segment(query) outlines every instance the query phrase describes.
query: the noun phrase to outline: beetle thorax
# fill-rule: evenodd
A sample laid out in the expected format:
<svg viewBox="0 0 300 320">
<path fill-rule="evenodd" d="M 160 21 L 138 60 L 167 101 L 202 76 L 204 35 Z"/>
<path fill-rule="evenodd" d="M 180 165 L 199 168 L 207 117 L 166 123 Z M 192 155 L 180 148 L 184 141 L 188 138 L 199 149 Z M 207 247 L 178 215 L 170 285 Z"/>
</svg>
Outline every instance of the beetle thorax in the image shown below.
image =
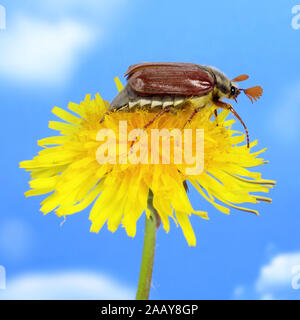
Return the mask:
<svg viewBox="0 0 300 320">
<path fill-rule="evenodd" d="M 213 96 L 214 94 L 215 98 L 224 98 L 224 97 L 228 98 L 230 97 L 231 85 L 232 85 L 231 82 L 225 74 L 217 69 L 213 67 L 207 67 L 208 70 L 214 75 L 215 79 L 215 86 Z"/>
</svg>

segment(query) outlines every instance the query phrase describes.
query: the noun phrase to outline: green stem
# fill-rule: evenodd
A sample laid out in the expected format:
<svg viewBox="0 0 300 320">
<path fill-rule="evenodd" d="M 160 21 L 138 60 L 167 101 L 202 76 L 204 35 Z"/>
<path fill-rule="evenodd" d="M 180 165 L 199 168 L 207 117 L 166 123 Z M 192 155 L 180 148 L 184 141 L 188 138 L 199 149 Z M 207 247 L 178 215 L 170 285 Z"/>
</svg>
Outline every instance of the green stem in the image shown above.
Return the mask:
<svg viewBox="0 0 300 320">
<path fill-rule="evenodd" d="M 139 279 L 136 296 L 136 300 L 148 300 L 151 285 L 153 265 L 154 261 L 155 249 L 156 238 L 157 216 L 156 212 L 153 206 L 152 199 L 153 201 L 153 195 L 150 190 L 148 200 L 148 207 L 151 213 L 149 218 L 146 217 L 145 225 L 145 229 L 143 251 Z"/>
</svg>

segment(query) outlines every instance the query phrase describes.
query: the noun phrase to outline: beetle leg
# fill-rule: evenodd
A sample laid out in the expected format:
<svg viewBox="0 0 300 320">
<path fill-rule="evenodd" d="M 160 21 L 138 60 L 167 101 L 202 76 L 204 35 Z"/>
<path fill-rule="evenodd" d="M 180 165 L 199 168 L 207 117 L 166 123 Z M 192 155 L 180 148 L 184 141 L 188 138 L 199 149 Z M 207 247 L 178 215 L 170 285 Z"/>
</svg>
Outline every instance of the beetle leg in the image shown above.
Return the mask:
<svg viewBox="0 0 300 320">
<path fill-rule="evenodd" d="M 248 130 L 245 124 L 241 118 L 231 105 L 223 102 L 221 101 L 214 101 L 214 104 L 221 108 L 228 109 L 231 113 L 235 115 L 238 120 L 240 121 L 244 128 L 246 133 L 247 141 L 247 147 L 249 148 L 250 143 L 249 142 L 249 135 Z"/>
<path fill-rule="evenodd" d="M 113 111 L 112 110 L 110 111 L 105 112 L 102 118 L 99 122 L 100 124 L 104 122 L 105 118 L 105 116 L 111 114 Z"/>
<path fill-rule="evenodd" d="M 191 123 L 192 120 L 199 111 L 200 109 L 200 107 L 196 108 L 195 108 L 193 112 L 187 120 L 184 125 L 182 129 L 183 129 L 185 128 L 187 124 Z"/>
<path fill-rule="evenodd" d="M 166 108 L 162 110 L 158 113 L 145 125 L 144 126 L 143 128 L 146 129 L 158 118 L 164 114 L 169 112 L 170 111 L 170 107 L 166 107 Z"/>
<path fill-rule="evenodd" d="M 154 123 L 155 120 L 164 114 L 169 112 L 171 108 L 169 107 L 165 107 L 167 108 L 163 109 L 152 118 L 148 123 L 144 125 L 143 129 L 147 129 L 150 125 Z M 136 141 L 136 137 L 135 140 L 132 141 L 130 149 L 131 147 L 132 149 L 132 147 Z"/>
</svg>

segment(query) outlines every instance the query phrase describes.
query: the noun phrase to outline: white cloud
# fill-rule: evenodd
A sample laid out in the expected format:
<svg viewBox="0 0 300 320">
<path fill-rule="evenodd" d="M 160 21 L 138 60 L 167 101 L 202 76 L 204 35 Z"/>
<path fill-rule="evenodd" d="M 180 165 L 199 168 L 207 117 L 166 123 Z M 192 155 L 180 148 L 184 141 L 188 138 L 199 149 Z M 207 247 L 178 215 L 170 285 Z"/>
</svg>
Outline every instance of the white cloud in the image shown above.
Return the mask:
<svg viewBox="0 0 300 320">
<path fill-rule="evenodd" d="M 296 252 L 292 253 L 282 253 L 275 256 L 265 265 L 260 268 L 257 279 L 252 286 L 237 286 L 233 292 L 233 297 L 236 299 L 259 299 L 263 300 L 284 299 L 300 299 L 300 252 Z"/>
<path fill-rule="evenodd" d="M 22 81 L 26 83 L 31 82 L 39 83 L 40 81 L 48 83 L 60 83 L 67 79 L 77 61 L 79 54 L 87 48 L 91 44 L 93 37 L 91 30 L 83 24 L 70 20 L 62 20 L 58 22 L 49 22 L 22 16 L 18 16 L 6 31 L 1 33 L 0 44 L 1 48 L 0 53 L 0 73 L 4 76 Z"/>
<path fill-rule="evenodd" d="M 289 141 L 294 142 L 299 139 L 300 133 L 300 128 L 298 122 L 300 106 L 300 81 L 297 84 L 291 85 L 280 94 L 279 102 L 276 107 L 274 111 L 272 111 L 272 116 L 270 116 L 269 127 L 270 132 L 281 140 L 285 142 Z"/>
<path fill-rule="evenodd" d="M 294 276 L 293 272 L 293 268 L 298 265 L 300 265 L 300 251 L 295 253 L 288 253 L 280 254 L 276 256 L 266 265 L 261 268 L 260 273 L 255 286 L 257 291 L 266 294 L 271 294 L 273 290 L 288 289 L 292 289 L 292 281 Z"/>
<path fill-rule="evenodd" d="M 134 291 L 130 288 L 105 275 L 84 271 L 63 271 L 65 272 L 49 273 L 36 273 L 21 275 L 7 282 L 5 290 L 0 290 L 0 299 L 51 299 L 49 300 L 56 299 L 97 299 L 101 300 L 110 299 L 116 299 L 120 300 L 127 299 L 134 299 Z"/>
<path fill-rule="evenodd" d="M 18 5 L 18 14 L 12 11 L 12 17 L 7 23 L 7 29 L 0 34 L 0 76 L 14 81 L 18 80 L 24 85 L 28 84 L 39 85 L 60 85 L 70 79 L 75 69 L 80 63 L 89 49 L 101 45 L 114 31 L 119 22 L 127 13 L 129 6 L 128 0 L 85 0 L 48 0 L 37 2 L 33 0 L 28 0 L 25 5 Z M 34 7 L 34 15 L 32 12 Z"/>
</svg>

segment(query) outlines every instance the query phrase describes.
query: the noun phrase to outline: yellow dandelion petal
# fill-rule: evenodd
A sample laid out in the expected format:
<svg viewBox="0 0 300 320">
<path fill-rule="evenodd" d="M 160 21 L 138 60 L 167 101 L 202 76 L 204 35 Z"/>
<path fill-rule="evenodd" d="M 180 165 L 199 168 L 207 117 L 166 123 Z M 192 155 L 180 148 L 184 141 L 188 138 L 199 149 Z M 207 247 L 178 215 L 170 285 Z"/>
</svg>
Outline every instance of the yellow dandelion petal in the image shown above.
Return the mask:
<svg viewBox="0 0 300 320">
<path fill-rule="evenodd" d="M 58 107 L 54 107 L 51 112 L 63 120 L 72 124 L 74 124 L 81 125 L 79 124 L 83 121 L 81 119 L 71 114 L 63 109 L 62 109 Z"/>
<path fill-rule="evenodd" d="M 59 216 L 63 216 L 73 214 L 83 210 L 91 204 L 99 194 L 101 191 L 102 186 L 103 185 L 99 184 L 95 187 L 88 193 L 86 195 L 82 201 L 74 205 L 66 207 L 67 208 L 59 208 L 56 210 L 56 214 Z"/>
<path fill-rule="evenodd" d="M 42 188 L 38 189 L 32 189 L 25 192 L 25 196 L 27 197 L 39 195 L 43 195 L 51 192 L 55 189 L 52 188 Z"/>
<path fill-rule="evenodd" d="M 196 239 L 195 234 L 193 230 L 192 226 L 186 213 L 185 212 L 177 211 L 176 212 L 176 217 L 182 229 L 187 241 L 190 246 L 195 246 L 196 244 Z"/>
<path fill-rule="evenodd" d="M 115 79 L 114 78 L 117 88 L 117 89 L 119 92 L 123 89 L 123 85 L 117 76 Z"/>
</svg>

